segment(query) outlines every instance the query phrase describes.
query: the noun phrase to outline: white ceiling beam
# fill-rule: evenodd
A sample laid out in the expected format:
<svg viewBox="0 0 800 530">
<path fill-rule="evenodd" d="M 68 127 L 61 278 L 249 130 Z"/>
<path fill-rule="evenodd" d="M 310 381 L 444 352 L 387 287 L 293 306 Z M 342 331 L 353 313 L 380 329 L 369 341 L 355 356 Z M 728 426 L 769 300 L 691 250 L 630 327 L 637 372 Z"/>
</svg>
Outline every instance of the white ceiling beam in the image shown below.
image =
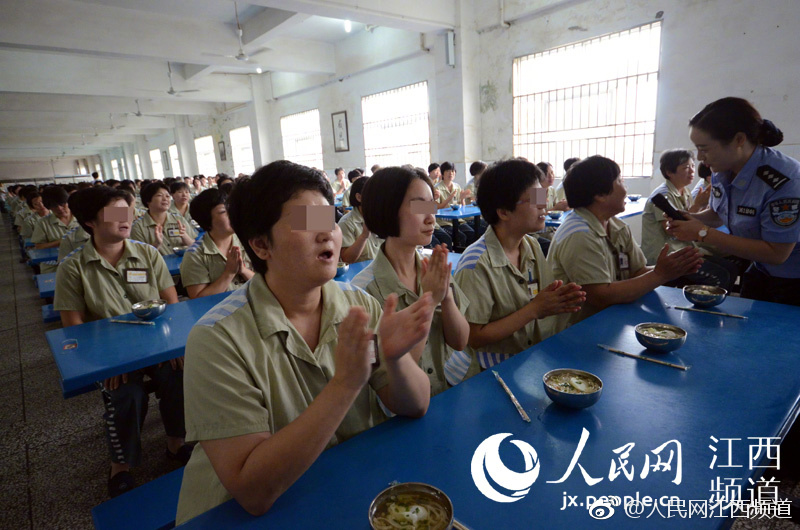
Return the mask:
<svg viewBox="0 0 800 530">
<path fill-rule="evenodd" d="M 98 96 L 121 96 L 130 98 L 175 99 L 167 94 L 169 83 L 167 75 L 167 65 L 150 61 L 123 61 L 105 58 L 55 54 L 5 49 L 0 51 L 0 71 L 14 72 L 14 75 L 0 75 L 0 92 L 23 92 L 53 94 L 74 94 Z M 251 90 L 246 76 L 224 75 L 209 76 L 201 86 L 196 87 L 187 83 L 177 72 L 173 72 L 173 86 L 177 91 L 199 88 L 199 92 L 181 94 L 181 100 L 225 102 L 245 102 L 251 100 Z M 91 72 L 91 76 L 87 78 L 87 72 Z"/>
<path fill-rule="evenodd" d="M 96 112 L 101 113 L 112 113 L 135 112 L 136 108 L 135 98 L 110 96 L 102 97 L 78 95 L 18 93 L 7 92 L 0 94 L 0 111 L 44 111 L 74 113 Z M 143 97 L 139 99 L 141 112 L 147 114 L 184 115 L 207 115 L 214 113 L 215 107 L 212 103 L 185 101 L 181 98 L 173 98 L 167 101 L 150 99 Z"/>
<path fill-rule="evenodd" d="M 290 11 L 359 22 L 365 24 L 397 28 L 417 32 L 427 32 L 454 28 L 456 24 L 456 9 L 455 0 L 403 0 L 402 2 L 394 0 L 374 0 L 367 2 L 360 0 L 247 0 L 250 4 Z"/>
<path fill-rule="evenodd" d="M 117 128 L 126 127 L 142 129 L 170 129 L 175 127 L 175 119 L 171 116 L 163 118 L 158 117 L 113 115 L 106 113 L 70 113 L 46 111 L 0 111 L 0 127 L 24 129 L 29 128 L 59 128 L 68 127 L 73 130 L 77 128 L 97 127 L 99 129 L 110 129 L 112 124 Z"/>
<path fill-rule="evenodd" d="M 242 24 L 243 32 L 243 41 L 245 50 L 249 52 L 255 48 L 267 45 L 270 40 L 278 36 L 282 36 L 285 32 L 301 23 L 311 17 L 311 15 L 276 9 L 268 8 L 252 17 Z"/>
</svg>

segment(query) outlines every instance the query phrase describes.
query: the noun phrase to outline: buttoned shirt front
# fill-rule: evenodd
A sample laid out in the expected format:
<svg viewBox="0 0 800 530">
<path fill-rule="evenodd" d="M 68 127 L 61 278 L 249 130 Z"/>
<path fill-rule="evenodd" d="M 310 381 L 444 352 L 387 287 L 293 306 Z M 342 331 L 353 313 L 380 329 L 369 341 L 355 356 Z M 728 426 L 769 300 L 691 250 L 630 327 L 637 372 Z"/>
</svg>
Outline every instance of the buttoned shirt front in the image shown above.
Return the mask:
<svg viewBox="0 0 800 530">
<path fill-rule="evenodd" d="M 235 291 L 206 314 L 192 329 L 186 345 L 184 384 L 187 440 L 192 441 L 228 438 L 263 432 L 276 433 L 296 419 L 319 395 L 335 374 L 334 354 L 338 343 L 338 328 L 352 306 L 364 306 L 369 316 L 368 328 L 377 329 L 381 311 L 377 301 L 362 290 L 350 285 L 330 281 L 322 287 L 322 313 L 318 345 L 312 350 L 289 320 L 261 274 L 256 274 L 244 288 Z M 177 525 L 232 498 L 220 482 L 202 446 L 198 443 L 184 472 L 178 507 Z M 381 422 L 385 417 L 377 403 L 376 392 L 389 382 L 384 368 L 377 368 L 358 395 L 328 444 L 333 446 Z"/>
<path fill-rule="evenodd" d="M 643 253 L 634 240 L 629 227 L 622 221 L 615 217 L 608 219 L 608 233 L 595 215 L 585 208 L 576 208 L 566 216 L 565 220 L 557 230 L 550 245 L 547 260 L 551 266 L 555 279 L 580 285 L 607 284 L 630 278 L 647 264 Z M 557 331 L 599 312 L 597 308 L 586 302 L 579 312 L 558 315 Z"/>
<path fill-rule="evenodd" d="M 124 241 L 125 249 L 117 264 L 113 266 L 97 252 L 91 240 L 67 256 L 59 265 L 56 275 L 54 306 L 55 311 L 83 311 L 87 321 L 95 320 L 130 313 L 134 303 L 161 298 L 160 292 L 174 285 L 164 260 L 151 245 L 128 239 Z"/>
<path fill-rule="evenodd" d="M 469 306 L 465 315 L 469 323 L 483 325 L 501 319 L 523 308 L 543 289 L 553 282 L 553 277 L 540 246 L 534 237 L 526 236 L 522 239 L 520 250 L 520 266 L 510 263 L 494 230 L 490 225 L 482 237 L 468 247 L 459 261 L 455 275 L 456 281 L 469 300 Z M 469 352 L 477 358 L 483 368 L 487 368 L 520 352 L 550 336 L 551 323 L 547 319 L 535 319 L 500 341 L 483 346 L 477 350 L 468 348 Z"/>
<path fill-rule="evenodd" d="M 353 279 L 352 284 L 363 289 L 377 300 L 382 306 L 390 294 L 395 293 L 399 296 L 396 311 L 401 311 L 416 302 L 422 293 L 421 282 L 422 265 L 420 256 L 416 254 L 416 268 L 417 272 L 416 291 L 411 290 L 401 282 L 396 272 L 384 252 L 385 244 L 379 250 L 374 261 Z M 419 365 L 428 376 L 431 383 L 431 395 L 435 395 L 449 388 L 446 378 L 445 365 L 454 351 L 446 343 L 443 325 L 442 308 L 440 304 L 435 310 L 428 338 Z M 463 315 L 470 303 L 455 281 L 451 280 L 456 305 Z"/>
<path fill-rule="evenodd" d="M 715 211 L 732 235 L 775 243 L 796 243 L 789 257 L 783 264 L 777 265 L 755 262 L 756 267 L 771 276 L 787 278 L 800 278 L 800 243 L 800 195 L 800 163 L 771 148 L 758 146 L 745 165 L 733 179 L 729 172 L 712 174 L 712 189 L 709 206 Z"/>
<path fill-rule="evenodd" d="M 163 228 L 161 245 L 157 247 L 160 254 L 165 255 L 171 255 L 175 253 L 173 248 L 185 246 L 180 236 L 180 228 L 179 223 L 185 227 L 187 235 L 194 240 L 197 236 L 197 233 L 193 226 L 187 222 L 178 215 L 168 212 L 167 217 Z M 131 230 L 131 239 L 144 242 L 156 246 L 155 228 L 158 223 L 147 212 L 144 216 L 134 221 Z"/>
</svg>

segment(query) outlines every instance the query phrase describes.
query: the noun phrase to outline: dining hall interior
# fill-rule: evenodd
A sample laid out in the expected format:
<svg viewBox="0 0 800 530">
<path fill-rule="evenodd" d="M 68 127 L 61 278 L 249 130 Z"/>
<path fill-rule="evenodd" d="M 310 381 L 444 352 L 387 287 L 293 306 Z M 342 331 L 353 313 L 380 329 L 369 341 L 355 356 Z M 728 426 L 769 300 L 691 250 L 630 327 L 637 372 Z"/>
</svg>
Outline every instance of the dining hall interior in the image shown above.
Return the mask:
<svg viewBox="0 0 800 530">
<path fill-rule="evenodd" d="M 22 0 L 4 0 L 0 26 L 0 185 L 91 182 L 94 171 L 103 180 L 146 180 L 207 175 L 248 175 L 275 160 L 288 160 L 320 169 L 333 181 L 336 170 L 452 162 L 457 183 L 466 187 L 473 161 L 491 163 L 520 157 L 553 165 L 556 186 L 565 178 L 564 161 L 599 154 L 618 161 L 628 195 L 647 197 L 665 181 L 659 170 L 660 154 L 672 148 L 692 149 L 688 121 L 709 102 L 728 96 L 745 98 L 784 132 L 779 152 L 800 160 L 799 2 L 795 0 L 406 0 L 402 2 L 343 0 Z M 0 528 L 145 528 L 136 518 L 114 525 L 113 515 L 99 520 L 92 510 L 108 500 L 106 448 L 100 392 L 67 391 L 57 352 L 46 334 L 63 328 L 42 309 L 53 301 L 45 297 L 9 217 L 4 214 L 0 243 L 0 397 Z M 779 369 L 789 401 L 768 400 L 757 407 L 745 406 L 745 385 L 734 403 L 748 411 L 730 431 L 755 436 L 784 436 L 798 412 L 799 385 L 794 377 Z M 154 393 L 141 434 L 142 464 L 136 468 L 137 484 L 145 485 L 180 469 L 176 462 L 164 457 L 163 430 Z M 760 339 L 793 327 L 789 317 L 764 309 L 774 319 L 753 330 L 726 320 L 718 329 L 740 333 L 742 343 L 756 350 Z M 547 443 L 575 446 L 552 422 L 583 420 L 536 402 L 534 423 L 554 430 Z M 735 530 L 799 528 L 787 518 L 736 518 L 731 525 Z M 237 512 L 223 511 L 198 526 L 256 525 Z M 730 414 L 726 400 L 715 400 L 707 407 L 674 411 L 677 416 Z M 641 207 L 624 220 L 637 243 L 642 243 Z M 800 497 L 797 476 L 783 479 L 779 494 Z M 317 478 L 296 483 L 294 498 L 319 485 Z M 550 357 L 575 344 L 569 336 L 562 343 L 550 340 Z M 448 403 L 466 399 L 466 386 L 449 390 Z M 732 523 L 723 517 L 696 527 L 717 528 Z M 666 521 L 654 527 L 691 527 L 691 521 Z M 665 311 L 650 300 L 645 305 L 648 317 Z M 788 336 L 783 346 L 797 354 L 800 343 Z M 694 468 L 709 465 L 706 456 L 689 458 Z M 473 447 L 461 457 L 468 477 Z M 666 382 L 641 376 L 661 393 Z M 147 343 L 126 343 L 119 348 L 146 349 Z M 603 421 L 592 416 L 586 425 L 599 430 Z M 647 405 L 635 413 L 623 407 L 624 414 L 647 416 Z M 139 501 L 131 511 L 148 512 L 146 501 Z M 695 445 L 705 448 L 709 442 L 705 432 Z M 748 432 L 750 424 L 775 432 Z M 659 435 L 672 436 L 651 418 Z M 710 354 L 714 349 L 713 339 L 703 338 Z M 326 461 L 326 472 L 344 469 Z M 537 516 L 529 510 L 524 528 Z M 772 423 L 755 421 L 764 412 Z M 470 495 L 480 496 L 468 478 Z M 764 347 L 779 349 L 780 338 Z M 510 407 L 503 393 L 495 398 Z M 363 508 L 363 529 L 370 497 Z"/>
</svg>

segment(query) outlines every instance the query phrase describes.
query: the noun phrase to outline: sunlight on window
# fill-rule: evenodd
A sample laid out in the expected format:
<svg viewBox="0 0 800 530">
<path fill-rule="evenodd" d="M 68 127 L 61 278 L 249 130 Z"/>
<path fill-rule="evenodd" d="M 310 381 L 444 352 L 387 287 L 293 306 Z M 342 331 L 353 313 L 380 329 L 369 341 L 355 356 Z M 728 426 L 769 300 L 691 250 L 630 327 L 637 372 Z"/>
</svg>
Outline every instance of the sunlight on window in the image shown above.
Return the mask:
<svg viewBox="0 0 800 530">
<path fill-rule="evenodd" d="M 181 168 L 179 156 L 178 149 L 176 144 L 170 145 L 168 150 L 170 158 L 170 162 L 172 166 L 173 177 L 181 177 L 183 174 Z"/>
<path fill-rule="evenodd" d="M 195 147 L 197 156 L 198 168 L 199 173 L 205 176 L 213 176 L 217 174 L 217 168 L 214 142 L 211 135 L 195 139 Z"/>
<path fill-rule="evenodd" d="M 410 164 L 414 166 L 427 168 L 430 162 L 429 108 L 427 82 L 423 82 L 368 96 L 362 98 L 362 109 L 365 149 L 365 167 L 369 168 L 375 164 L 386 166 Z"/>
<path fill-rule="evenodd" d="M 660 49 L 661 23 L 658 22 L 515 59 L 513 66 L 513 141 L 514 155 L 524 157 L 535 163 L 542 161 L 552 163 L 557 175 L 562 176 L 564 160 L 571 157 L 583 158 L 597 154 L 613 159 L 620 165 L 624 177 L 652 176 L 652 168 Z"/>
<path fill-rule="evenodd" d="M 120 180 L 120 176 L 119 171 L 118 162 L 115 158 L 111 160 L 111 166 L 114 180 Z"/>
<path fill-rule="evenodd" d="M 251 175 L 255 171 L 253 155 L 252 140 L 249 126 L 230 130 L 230 136 L 231 154 L 233 158 L 234 173 L 239 174 Z"/>
<path fill-rule="evenodd" d="M 154 149 L 149 151 L 149 154 L 153 171 L 153 177 L 159 180 L 163 180 L 164 176 L 163 166 L 161 158 L 161 154 L 159 149 Z"/>
<path fill-rule="evenodd" d="M 140 162 L 140 158 L 138 154 L 134 154 L 134 158 L 137 174 L 139 180 L 143 179 L 142 175 L 142 171 Z"/>
<path fill-rule="evenodd" d="M 319 109 L 314 109 L 308 111 L 282 117 L 280 121 L 284 154 L 284 158 L 293 162 L 323 170 L 323 157 L 320 128 Z"/>
</svg>

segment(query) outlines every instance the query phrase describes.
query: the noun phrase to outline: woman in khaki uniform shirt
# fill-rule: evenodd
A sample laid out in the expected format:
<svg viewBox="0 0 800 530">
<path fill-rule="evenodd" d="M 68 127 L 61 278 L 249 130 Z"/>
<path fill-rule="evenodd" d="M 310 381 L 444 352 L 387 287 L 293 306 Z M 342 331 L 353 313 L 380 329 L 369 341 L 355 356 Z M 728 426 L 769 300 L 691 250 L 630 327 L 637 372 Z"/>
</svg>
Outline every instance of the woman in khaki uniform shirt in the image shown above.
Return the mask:
<svg viewBox="0 0 800 530">
<path fill-rule="evenodd" d="M 162 181 L 153 181 L 145 186 L 141 193 L 142 200 L 148 209 L 148 213 L 135 221 L 131 229 L 131 238 L 140 241 L 150 244 L 157 248 L 161 255 L 169 255 L 174 254 L 173 247 L 189 247 L 193 243 L 197 233 L 193 227 L 178 216 L 169 212 L 172 199 L 167 187 Z"/>
</svg>

